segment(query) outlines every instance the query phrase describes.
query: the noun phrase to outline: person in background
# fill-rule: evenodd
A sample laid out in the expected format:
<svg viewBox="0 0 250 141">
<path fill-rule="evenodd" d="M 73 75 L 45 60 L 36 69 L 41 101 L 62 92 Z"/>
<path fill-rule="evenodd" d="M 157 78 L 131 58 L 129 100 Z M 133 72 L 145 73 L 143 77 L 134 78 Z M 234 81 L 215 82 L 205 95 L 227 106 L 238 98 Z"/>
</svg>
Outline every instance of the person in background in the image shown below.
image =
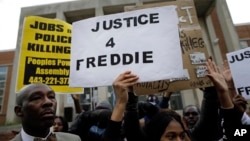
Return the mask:
<svg viewBox="0 0 250 141">
<path fill-rule="evenodd" d="M 69 128 L 69 133 L 75 134 L 79 136 L 80 136 L 81 139 L 85 141 L 98 141 L 102 140 L 102 137 L 106 129 L 107 125 L 108 122 L 111 116 L 112 111 L 112 107 L 110 103 L 108 101 L 104 100 L 97 104 L 94 110 L 90 111 L 82 111 L 71 124 L 71 125 Z"/>
<path fill-rule="evenodd" d="M 161 102 L 160 100 L 159 107 L 162 109 L 168 109 L 169 108 L 169 104 L 170 98 L 173 93 L 174 92 L 163 92 Z"/>
<path fill-rule="evenodd" d="M 157 95 L 153 94 L 149 95 L 148 95 L 146 99 L 146 102 L 150 103 L 156 106 L 160 105 L 158 104 L 160 103 L 158 98 Z"/>
<path fill-rule="evenodd" d="M 109 101 L 105 100 L 100 101 L 98 104 L 97 104 L 95 108 L 96 110 L 101 109 L 107 109 L 112 111 L 112 106 Z"/>
<path fill-rule="evenodd" d="M 196 124 L 200 117 L 200 110 L 197 106 L 193 105 L 188 105 L 184 107 L 183 110 L 183 118 L 186 124 L 189 129 L 193 128 L 195 124 Z"/>
<path fill-rule="evenodd" d="M 161 100 L 159 102 L 158 96 L 155 94 L 148 95 L 146 98 L 146 102 L 142 101 L 139 101 L 138 103 L 138 107 L 140 120 L 140 124 L 142 127 L 157 113 L 162 110 L 168 109 L 169 105 L 170 95 L 171 97 L 172 92 L 163 92 Z"/>
<path fill-rule="evenodd" d="M 56 132 L 68 132 L 68 127 L 69 129 L 68 125 L 68 122 L 67 121 L 64 117 L 60 116 L 56 116 L 54 120 L 53 127 L 53 131 Z"/>
<path fill-rule="evenodd" d="M 140 121 L 140 125 L 143 127 L 154 115 L 160 111 L 159 102 L 158 97 L 155 95 L 148 95 L 146 99 L 146 101 L 139 101 L 138 106 Z"/>
<path fill-rule="evenodd" d="M 181 120 L 181 116 L 177 114 L 173 114 L 168 112 L 159 112 L 145 125 L 144 129 L 146 136 L 146 140 L 149 141 L 174 141 L 172 140 L 181 141 L 186 141 L 188 140 L 185 130 L 184 126 Z"/>
<path fill-rule="evenodd" d="M 189 129 L 193 128 L 193 127 L 199 119 L 200 115 L 200 110 L 197 106 L 193 105 L 187 105 L 187 106 L 183 108 L 183 117 L 186 127 L 187 125 Z M 170 98 L 173 93 L 174 92 L 164 92 L 162 98 L 162 99 L 159 104 L 160 109 L 164 111 L 164 109 L 168 109 L 169 107 L 169 102 Z"/>
<path fill-rule="evenodd" d="M 163 92 L 160 101 L 157 95 L 155 94 L 151 94 L 147 96 L 146 101 L 147 102 L 148 102 L 160 108 L 161 109 L 168 109 L 169 107 L 169 101 L 171 96 L 173 92 Z"/>
<path fill-rule="evenodd" d="M 16 96 L 16 105 L 14 109 L 16 115 L 20 118 L 21 118 L 22 128 L 19 134 L 18 134 L 10 141 L 30 141 L 37 140 L 41 139 L 49 141 L 55 140 L 62 141 L 81 141 L 81 139 L 77 136 L 72 134 L 60 132 L 51 132 L 50 128 L 51 128 L 54 122 L 55 114 L 56 112 L 57 102 L 55 98 L 55 93 L 48 85 L 40 83 L 33 83 L 35 84 L 31 84 L 24 86 Z"/>
</svg>

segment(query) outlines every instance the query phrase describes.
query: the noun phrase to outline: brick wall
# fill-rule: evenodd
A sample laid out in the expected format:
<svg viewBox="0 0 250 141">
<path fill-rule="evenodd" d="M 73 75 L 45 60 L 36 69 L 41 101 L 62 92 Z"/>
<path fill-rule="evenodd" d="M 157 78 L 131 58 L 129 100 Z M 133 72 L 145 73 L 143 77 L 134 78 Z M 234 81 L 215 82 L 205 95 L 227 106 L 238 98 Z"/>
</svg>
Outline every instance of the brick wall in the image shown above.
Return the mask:
<svg viewBox="0 0 250 141">
<path fill-rule="evenodd" d="M 242 41 L 246 41 L 249 47 L 250 45 L 250 23 L 245 23 L 247 24 L 237 25 L 235 27 L 237 32 L 240 40 Z"/>
<path fill-rule="evenodd" d="M 0 52 L 0 66 L 7 66 L 8 68 L 6 83 L 5 84 L 4 95 L 3 99 L 4 98 L 2 102 L 4 103 L 2 103 L 3 105 L 2 110 L 0 114 L 0 126 L 5 124 L 7 109 L 8 101 L 10 92 L 10 88 L 12 72 L 14 58 L 15 52 L 15 50 L 8 50 L 10 51 L 6 51 Z M 14 112 L 14 108 L 12 111 Z M 0 141 L 2 141 L 1 138 Z"/>
</svg>

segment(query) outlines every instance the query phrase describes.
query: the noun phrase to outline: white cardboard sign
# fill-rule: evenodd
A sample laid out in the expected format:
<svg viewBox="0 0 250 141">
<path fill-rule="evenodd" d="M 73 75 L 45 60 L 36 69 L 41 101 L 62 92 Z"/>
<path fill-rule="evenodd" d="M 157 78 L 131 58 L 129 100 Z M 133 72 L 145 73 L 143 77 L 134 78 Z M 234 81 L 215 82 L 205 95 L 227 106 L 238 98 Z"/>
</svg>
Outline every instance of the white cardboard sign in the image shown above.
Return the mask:
<svg viewBox="0 0 250 141">
<path fill-rule="evenodd" d="M 96 17 L 83 20 L 73 23 L 72 36 L 71 61 L 70 72 L 70 78 L 69 82 L 71 87 L 92 87 L 112 85 L 113 82 L 119 74 L 127 70 L 131 70 L 135 74 L 139 76 L 139 82 L 146 82 L 174 78 L 178 78 L 182 76 L 183 68 L 178 26 L 178 18 L 176 10 L 176 6 L 162 6 L 164 7 L 151 8 L 133 11 L 110 15 Z"/>
<path fill-rule="evenodd" d="M 232 75 L 237 93 L 241 95 L 245 98 L 249 100 L 250 98 L 250 74 L 249 76 L 250 68 L 250 49 L 248 46 L 247 48 L 232 52 L 228 53 L 227 56 L 228 61 L 229 65 Z"/>
</svg>

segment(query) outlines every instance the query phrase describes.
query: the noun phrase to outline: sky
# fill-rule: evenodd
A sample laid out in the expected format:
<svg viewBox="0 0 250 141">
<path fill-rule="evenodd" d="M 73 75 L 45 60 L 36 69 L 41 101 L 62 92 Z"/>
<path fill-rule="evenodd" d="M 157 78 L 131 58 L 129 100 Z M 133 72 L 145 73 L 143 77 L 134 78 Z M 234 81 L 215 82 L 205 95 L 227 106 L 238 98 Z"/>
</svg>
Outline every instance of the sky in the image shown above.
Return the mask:
<svg viewBox="0 0 250 141">
<path fill-rule="evenodd" d="M 19 18 L 21 7 L 33 6 L 37 5 L 55 3 L 60 2 L 71 1 L 73 0 L 0 0 L 0 19 L 4 19 L 4 22 L 0 20 L 0 51 L 3 50 L 15 49 L 16 47 L 16 43 L 18 31 Z M 226 0 L 228 5 L 231 16 L 234 24 L 250 23 L 250 7 L 249 9 L 250 4 L 250 0 Z"/>
</svg>

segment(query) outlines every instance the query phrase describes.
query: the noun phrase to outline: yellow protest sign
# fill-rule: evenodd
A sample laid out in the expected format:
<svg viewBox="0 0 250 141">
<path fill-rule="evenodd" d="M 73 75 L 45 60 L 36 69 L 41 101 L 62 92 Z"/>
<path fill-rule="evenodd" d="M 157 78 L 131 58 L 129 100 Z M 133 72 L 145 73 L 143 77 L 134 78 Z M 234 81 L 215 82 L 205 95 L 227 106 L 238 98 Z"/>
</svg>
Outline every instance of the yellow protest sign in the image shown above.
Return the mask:
<svg viewBox="0 0 250 141">
<path fill-rule="evenodd" d="M 16 91 L 17 92 L 25 85 L 40 82 L 46 84 L 52 87 L 55 92 L 62 93 L 82 93 L 84 88 L 71 88 L 67 85 L 69 85 L 70 63 L 71 41 L 71 32 L 72 26 L 69 24 L 63 21 L 55 19 L 51 19 L 35 16 L 29 16 L 25 18 L 24 23 L 22 38 L 21 48 L 19 58 L 18 76 L 17 80 Z"/>
</svg>

